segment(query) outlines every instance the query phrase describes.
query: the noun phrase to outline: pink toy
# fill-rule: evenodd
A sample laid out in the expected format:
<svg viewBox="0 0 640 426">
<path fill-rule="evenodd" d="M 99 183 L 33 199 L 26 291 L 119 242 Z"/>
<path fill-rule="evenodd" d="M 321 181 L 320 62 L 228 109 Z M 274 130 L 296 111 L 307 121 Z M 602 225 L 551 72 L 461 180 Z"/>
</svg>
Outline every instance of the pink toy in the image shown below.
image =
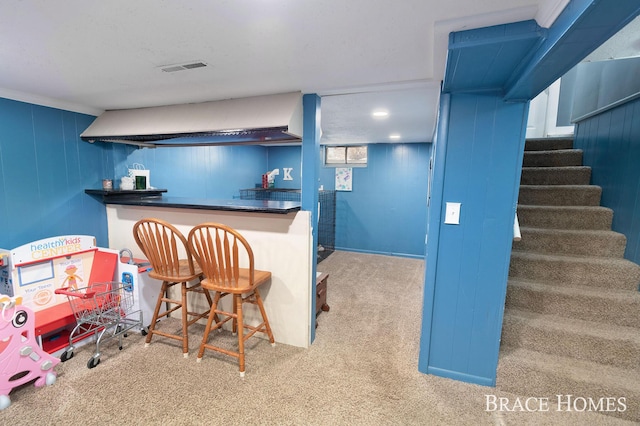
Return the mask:
<svg viewBox="0 0 640 426">
<path fill-rule="evenodd" d="M 43 351 L 35 341 L 35 313 L 30 309 L 21 305 L 21 298 L 13 299 L 6 296 L 0 296 L 0 410 L 7 408 L 11 403 L 9 396 L 10 391 L 14 388 L 29 382 L 35 379 L 35 387 L 54 384 L 57 376 L 53 369 L 58 364 L 60 360 Z"/>
</svg>

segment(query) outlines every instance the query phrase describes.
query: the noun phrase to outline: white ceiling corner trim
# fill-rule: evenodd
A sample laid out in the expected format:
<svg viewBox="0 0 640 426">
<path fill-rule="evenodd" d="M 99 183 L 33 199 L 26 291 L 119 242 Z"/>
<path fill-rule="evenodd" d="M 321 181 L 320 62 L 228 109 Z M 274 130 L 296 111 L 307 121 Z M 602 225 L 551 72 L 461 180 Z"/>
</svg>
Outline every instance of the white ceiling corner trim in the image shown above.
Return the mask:
<svg viewBox="0 0 640 426">
<path fill-rule="evenodd" d="M 63 100 L 50 98 L 33 94 L 13 90 L 4 88 L 0 88 L 0 97 L 17 101 L 48 107 L 74 112 L 95 116 L 98 116 L 104 112 L 104 110 L 84 105 L 68 102 Z"/>
<path fill-rule="evenodd" d="M 565 8 L 570 1 L 571 0 L 546 0 L 541 3 L 537 14 L 535 18 L 536 21 L 541 27 L 548 28 L 552 25 L 560 14 Z"/>
</svg>

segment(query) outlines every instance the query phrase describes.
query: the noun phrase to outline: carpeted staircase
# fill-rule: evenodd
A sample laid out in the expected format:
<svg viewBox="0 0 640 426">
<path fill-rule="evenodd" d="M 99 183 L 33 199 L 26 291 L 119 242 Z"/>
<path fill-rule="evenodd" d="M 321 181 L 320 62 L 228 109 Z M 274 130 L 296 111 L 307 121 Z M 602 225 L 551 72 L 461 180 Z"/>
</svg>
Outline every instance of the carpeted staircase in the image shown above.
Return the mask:
<svg viewBox="0 0 640 426">
<path fill-rule="evenodd" d="M 527 140 L 525 149 L 518 208 L 522 239 L 513 244 L 504 320 L 500 362 L 497 385 L 503 390 L 527 397 L 549 397 L 551 402 L 557 401 L 557 395 L 564 395 L 562 401 L 567 401 L 566 395 L 592 400 L 597 404 L 600 398 L 616 397 L 615 411 L 606 411 L 607 405 L 585 408 L 640 423 L 640 294 L 637 289 L 640 282 L 640 266 L 623 258 L 626 242 L 625 236 L 611 230 L 613 211 L 600 205 L 601 188 L 590 184 L 591 169 L 582 165 L 582 150 L 572 149 L 572 139 L 546 140 Z M 582 399 L 574 406 L 565 404 L 551 409 L 583 409 Z M 619 403 L 618 398 L 625 398 L 626 410 Z M 511 376 L 517 373 L 522 374 L 516 381 Z"/>
</svg>

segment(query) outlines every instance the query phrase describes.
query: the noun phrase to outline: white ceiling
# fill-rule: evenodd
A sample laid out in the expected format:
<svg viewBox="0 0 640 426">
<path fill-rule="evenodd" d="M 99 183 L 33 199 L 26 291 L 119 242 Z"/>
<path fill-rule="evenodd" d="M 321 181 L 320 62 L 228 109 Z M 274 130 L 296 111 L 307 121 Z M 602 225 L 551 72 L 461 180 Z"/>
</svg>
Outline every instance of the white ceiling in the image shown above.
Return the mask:
<svg viewBox="0 0 640 426">
<path fill-rule="evenodd" d="M 322 95 L 323 143 L 386 142 L 390 133 L 400 133 L 402 142 L 432 141 L 440 82 L 443 77 L 449 32 L 530 19 L 548 28 L 568 0 L 243 0 L 206 1 L 112 0 L 99 2 L 83 0 L 2 0 L 0 7 L 0 96 L 97 115 L 106 110 L 198 102 L 297 91 Z M 161 66 L 203 61 L 208 67 L 170 73 L 160 71 Z M 387 120 L 373 120 L 369 114 L 378 107 L 390 111 Z"/>
</svg>

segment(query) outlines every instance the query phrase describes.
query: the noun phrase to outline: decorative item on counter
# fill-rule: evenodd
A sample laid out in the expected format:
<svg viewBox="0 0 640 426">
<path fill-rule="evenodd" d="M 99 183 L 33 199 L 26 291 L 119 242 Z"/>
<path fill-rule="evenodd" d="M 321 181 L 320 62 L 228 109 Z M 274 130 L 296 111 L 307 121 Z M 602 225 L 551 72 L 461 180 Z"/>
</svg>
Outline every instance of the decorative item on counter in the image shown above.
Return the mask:
<svg viewBox="0 0 640 426">
<path fill-rule="evenodd" d="M 268 187 L 269 188 L 274 188 L 275 186 L 275 176 L 279 175 L 279 169 L 275 169 L 267 173 Z"/>
<path fill-rule="evenodd" d="M 146 177 L 144 176 L 139 175 L 135 176 L 135 189 L 138 190 L 146 190 L 147 188 Z"/>
<path fill-rule="evenodd" d="M 275 169 L 273 170 L 268 172 L 262 175 L 262 187 L 263 189 L 274 188 L 275 186 L 275 176 L 279 175 L 279 169 Z"/>
<path fill-rule="evenodd" d="M 113 188 L 113 180 L 109 179 L 103 179 L 102 184 L 103 189 L 106 190 L 112 190 Z"/>
<path fill-rule="evenodd" d="M 135 189 L 151 189 L 150 182 L 150 171 L 145 169 L 144 165 L 140 163 L 133 163 L 133 165 L 128 168 L 128 176 L 134 179 Z M 138 177 L 144 177 L 144 187 L 138 187 Z"/>
<path fill-rule="evenodd" d="M 133 190 L 134 188 L 134 179 L 131 177 L 127 176 L 123 176 L 121 179 L 120 188 L 122 190 Z"/>
</svg>

